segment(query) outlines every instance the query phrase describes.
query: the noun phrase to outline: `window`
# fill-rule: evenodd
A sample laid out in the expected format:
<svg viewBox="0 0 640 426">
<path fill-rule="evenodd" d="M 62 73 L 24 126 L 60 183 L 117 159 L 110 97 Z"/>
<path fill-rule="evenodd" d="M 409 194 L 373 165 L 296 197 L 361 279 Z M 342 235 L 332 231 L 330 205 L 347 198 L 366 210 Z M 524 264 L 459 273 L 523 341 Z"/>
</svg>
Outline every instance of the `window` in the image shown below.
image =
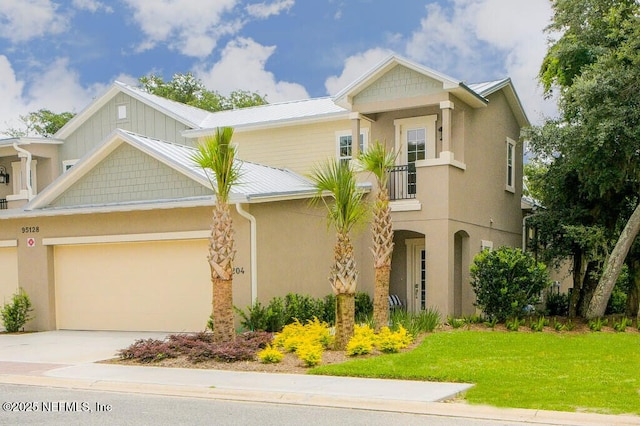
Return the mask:
<svg viewBox="0 0 640 426">
<path fill-rule="evenodd" d="M 336 134 L 337 142 L 337 157 L 340 162 L 347 162 L 351 160 L 353 156 L 352 136 L 350 132 L 345 131 L 343 132 L 339 132 Z M 367 131 L 360 133 L 359 149 L 362 153 L 367 147 Z"/>
<path fill-rule="evenodd" d="M 65 160 L 62 162 L 63 166 L 63 173 L 67 171 L 74 165 L 78 162 L 78 159 L 74 159 L 72 160 Z"/>
<path fill-rule="evenodd" d="M 408 129 L 406 134 L 407 140 L 407 159 L 408 163 L 414 163 L 418 160 L 424 160 L 426 157 L 426 128 L 417 128 L 415 129 Z"/>
<path fill-rule="evenodd" d="M 127 117 L 127 105 L 118 105 L 117 108 L 117 119 L 120 120 L 125 120 Z"/>
<path fill-rule="evenodd" d="M 515 192 L 515 141 L 507 137 L 506 146 L 507 150 L 506 167 L 506 187 L 505 189 L 511 192 Z"/>
</svg>

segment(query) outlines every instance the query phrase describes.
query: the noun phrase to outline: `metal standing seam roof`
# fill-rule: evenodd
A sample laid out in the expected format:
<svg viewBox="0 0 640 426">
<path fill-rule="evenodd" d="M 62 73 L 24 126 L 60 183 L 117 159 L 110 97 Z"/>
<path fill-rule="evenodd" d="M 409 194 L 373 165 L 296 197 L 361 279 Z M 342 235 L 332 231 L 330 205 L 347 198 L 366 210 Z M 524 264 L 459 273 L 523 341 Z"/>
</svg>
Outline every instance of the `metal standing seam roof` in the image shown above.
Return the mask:
<svg viewBox="0 0 640 426">
<path fill-rule="evenodd" d="M 478 83 L 468 84 L 468 87 L 479 95 L 484 97 L 492 93 L 500 88 L 510 81 L 509 77 L 504 79 Z"/>
<path fill-rule="evenodd" d="M 299 194 L 312 193 L 316 190 L 310 182 L 301 176 L 291 171 L 244 161 L 236 160 L 239 164 L 241 177 L 237 187 L 232 192 L 232 196 L 237 195 L 247 199 L 289 194 Z M 143 151 L 168 164 L 201 182 L 208 182 L 208 175 L 213 178 L 210 172 L 206 172 L 192 161 L 192 157 L 196 150 L 195 148 L 150 138 L 127 131 L 122 131 L 128 141 L 137 146 Z"/>
</svg>

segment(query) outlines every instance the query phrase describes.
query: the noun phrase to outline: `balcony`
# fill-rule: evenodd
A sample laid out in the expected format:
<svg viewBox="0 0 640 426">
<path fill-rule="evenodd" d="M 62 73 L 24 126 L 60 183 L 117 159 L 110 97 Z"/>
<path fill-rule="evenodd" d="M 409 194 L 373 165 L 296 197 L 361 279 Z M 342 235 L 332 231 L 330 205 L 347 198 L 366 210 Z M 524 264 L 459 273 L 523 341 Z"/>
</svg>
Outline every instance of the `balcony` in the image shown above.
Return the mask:
<svg viewBox="0 0 640 426">
<path fill-rule="evenodd" d="M 389 170 L 388 190 L 390 201 L 398 200 L 415 199 L 417 190 L 416 169 L 414 162 L 409 164 L 391 167 Z"/>
<path fill-rule="evenodd" d="M 9 207 L 8 206 L 6 198 L 2 198 L 4 199 L 0 199 L 0 210 L 5 210 Z"/>
</svg>

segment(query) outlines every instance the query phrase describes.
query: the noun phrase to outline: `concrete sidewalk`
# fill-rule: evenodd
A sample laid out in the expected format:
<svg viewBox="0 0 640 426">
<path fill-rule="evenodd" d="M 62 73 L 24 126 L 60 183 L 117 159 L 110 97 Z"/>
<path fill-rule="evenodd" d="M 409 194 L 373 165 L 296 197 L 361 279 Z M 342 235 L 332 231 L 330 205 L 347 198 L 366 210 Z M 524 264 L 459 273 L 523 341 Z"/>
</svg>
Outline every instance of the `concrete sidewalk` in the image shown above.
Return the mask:
<svg viewBox="0 0 640 426">
<path fill-rule="evenodd" d="M 164 338 L 164 333 L 52 331 L 18 335 L 0 335 L 0 383 L 60 387 L 78 389 L 146 393 L 150 394 L 337 407 L 389 411 L 406 412 L 522 423 L 565 425 L 640 424 L 640 417 L 557 412 L 472 406 L 461 403 L 443 403 L 473 386 L 468 384 L 354 378 L 289 374 L 278 374 L 170 368 L 127 366 L 94 363 L 115 356 L 116 352 L 140 338 Z"/>
</svg>

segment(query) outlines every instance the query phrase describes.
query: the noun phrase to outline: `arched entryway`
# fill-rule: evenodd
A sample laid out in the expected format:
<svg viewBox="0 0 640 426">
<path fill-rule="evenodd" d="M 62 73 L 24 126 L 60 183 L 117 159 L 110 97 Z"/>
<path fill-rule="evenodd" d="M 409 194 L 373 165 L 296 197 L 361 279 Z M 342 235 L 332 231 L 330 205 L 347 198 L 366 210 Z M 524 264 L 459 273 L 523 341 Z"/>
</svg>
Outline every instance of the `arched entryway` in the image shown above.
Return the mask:
<svg viewBox="0 0 640 426">
<path fill-rule="evenodd" d="M 427 298 L 427 255 L 425 245 L 425 235 L 418 232 L 406 230 L 396 230 L 394 233 L 394 250 L 392 260 L 390 291 L 390 295 L 397 295 L 401 301 L 404 307 L 413 312 L 423 310 L 429 307 L 429 302 Z"/>
</svg>

